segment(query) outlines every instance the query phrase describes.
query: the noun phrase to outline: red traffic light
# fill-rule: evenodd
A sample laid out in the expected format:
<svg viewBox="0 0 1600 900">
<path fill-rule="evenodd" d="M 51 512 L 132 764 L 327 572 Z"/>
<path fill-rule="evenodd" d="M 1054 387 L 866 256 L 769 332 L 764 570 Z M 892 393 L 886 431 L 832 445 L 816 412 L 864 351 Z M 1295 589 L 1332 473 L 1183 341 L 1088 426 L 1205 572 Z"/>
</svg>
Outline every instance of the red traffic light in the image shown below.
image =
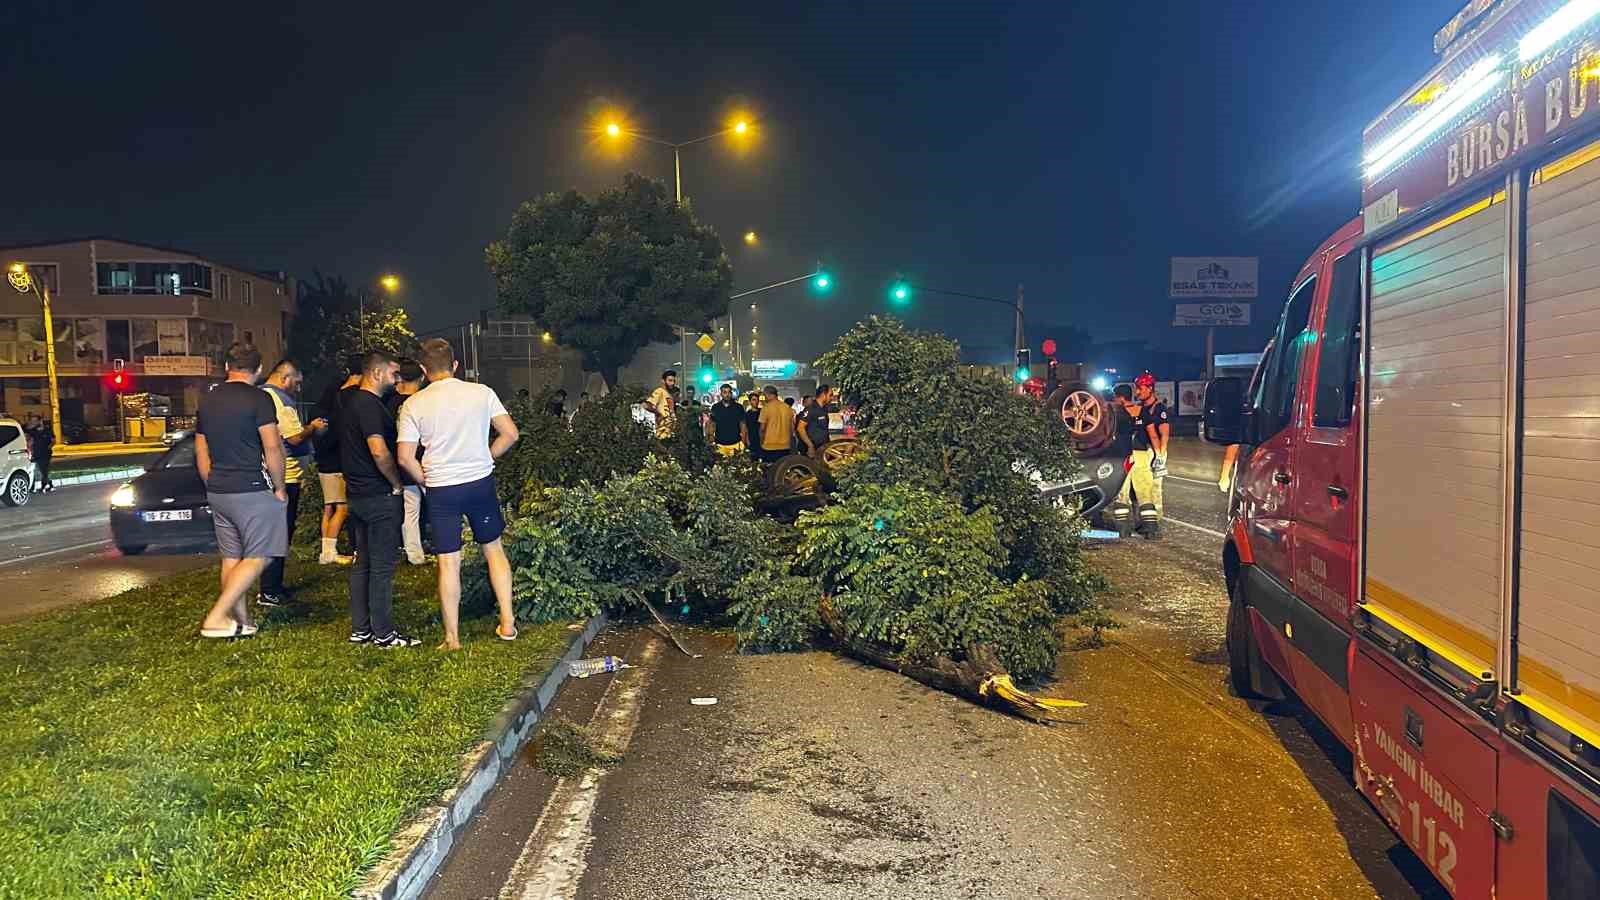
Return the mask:
<svg viewBox="0 0 1600 900">
<path fill-rule="evenodd" d="M 115 393 L 121 394 L 130 390 L 132 386 L 131 376 L 124 370 L 118 369 L 106 375 L 105 380 L 108 387 Z"/>
<path fill-rule="evenodd" d="M 1042 343 L 1041 349 L 1044 355 L 1049 356 L 1054 355 L 1057 349 L 1057 345 L 1055 339 L 1047 338 Z"/>
</svg>

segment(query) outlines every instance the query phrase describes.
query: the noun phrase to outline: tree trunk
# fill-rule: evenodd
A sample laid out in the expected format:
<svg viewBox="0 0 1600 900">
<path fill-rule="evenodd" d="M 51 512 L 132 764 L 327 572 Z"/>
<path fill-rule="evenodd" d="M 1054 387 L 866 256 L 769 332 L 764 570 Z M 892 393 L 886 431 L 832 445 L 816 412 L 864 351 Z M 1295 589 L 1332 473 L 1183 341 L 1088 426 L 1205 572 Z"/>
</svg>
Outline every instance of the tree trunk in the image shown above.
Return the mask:
<svg viewBox="0 0 1600 900">
<path fill-rule="evenodd" d="M 1060 710 L 1084 706 L 1080 702 L 1036 697 L 1015 687 L 990 646 L 974 645 L 967 648 L 968 659 L 960 663 L 941 656 L 925 663 L 910 662 L 880 647 L 847 635 L 825 596 L 819 603 L 819 611 L 823 622 L 842 650 L 856 659 L 906 676 L 926 685 L 1032 721 L 1047 724 L 1060 720 Z"/>
</svg>

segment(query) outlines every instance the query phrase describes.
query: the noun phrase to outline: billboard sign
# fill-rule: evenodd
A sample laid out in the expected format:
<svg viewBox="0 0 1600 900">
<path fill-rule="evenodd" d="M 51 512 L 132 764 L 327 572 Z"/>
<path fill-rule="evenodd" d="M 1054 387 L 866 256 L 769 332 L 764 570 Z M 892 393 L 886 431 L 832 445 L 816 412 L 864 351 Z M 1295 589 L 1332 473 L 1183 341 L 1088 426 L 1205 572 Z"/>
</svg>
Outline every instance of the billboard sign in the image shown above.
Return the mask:
<svg viewBox="0 0 1600 900">
<path fill-rule="evenodd" d="M 144 357 L 143 372 L 147 375 L 188 375 L 205 376 L 211 374 L 211 360 L 204 356 L 185 356 L 171 355 L 161 356 L 152 355 Z"/>
<path fill-rule="evenodd" d="M 1258 257 L 1172 257 L 1170 268 L 1169 296 L 1174 299 L 1208 298 L 1231 299 L 1255 299 L 1258 295 Z"/>
<path fill-rule="evenodd" d="M 761 379 L 773 379 L 794 377 L 800 370 L 800 364 L 792 359 L 753 359 L 751 373 L 754 378 Z"/>
<path fill-rule="evenodd" d="M 1181 327 L 1196 326 L 1213 327 L 1246 326 L 1250 324 L 1250 303 L 1210 302 L 1176 304 L 1173 325 Z"/>
</svg>

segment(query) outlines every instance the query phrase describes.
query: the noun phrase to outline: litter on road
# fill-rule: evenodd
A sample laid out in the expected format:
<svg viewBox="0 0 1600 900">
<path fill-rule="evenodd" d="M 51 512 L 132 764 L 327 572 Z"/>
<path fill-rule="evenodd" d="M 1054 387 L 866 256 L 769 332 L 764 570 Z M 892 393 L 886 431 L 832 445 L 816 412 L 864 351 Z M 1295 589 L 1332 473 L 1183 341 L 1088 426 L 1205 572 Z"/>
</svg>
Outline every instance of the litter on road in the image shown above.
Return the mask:
<svg viewBox="0 0 1600 900">
<path fill-rule="evenodd" d="M 718 699 L 714 697 L 696 697 L 691 699 L 690 704 L 698 706 L 709 706 L 717 704 Z"/>
<path fill-rule="evenodd" d="M 617 671 L 621 669 L 635 667 L 626 664 L 622 658 L 614 656 L 607 656 L 602 658 L 593 658 L 572 661 L 568 663 L 568 669 L 569 675 L 579 678 L 586 678 L 593 675 Z"/>
</svg>

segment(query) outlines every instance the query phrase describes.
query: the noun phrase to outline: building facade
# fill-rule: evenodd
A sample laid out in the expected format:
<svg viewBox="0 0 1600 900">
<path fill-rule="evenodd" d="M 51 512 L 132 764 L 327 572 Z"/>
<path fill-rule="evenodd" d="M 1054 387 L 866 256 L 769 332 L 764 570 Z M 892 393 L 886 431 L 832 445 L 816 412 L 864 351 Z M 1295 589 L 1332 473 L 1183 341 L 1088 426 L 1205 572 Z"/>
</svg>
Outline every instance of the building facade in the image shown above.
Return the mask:
<svg viewBox="0 0 1600 900">
<path fill-rule="evenodd" d="M 187 251 L 101 237 L 0 248 L 0 262 L 26 264 L 36 283 L 49 288 L 63 426 L 81 426 L 91 439 L 113 439 L 117 426 L 117 392 L 112 383 L 113 372 L 122 371 L 126 390 L 168 395 L 175 415 L 193 415 L 206 389 L 222 379 L 223 355 L 236 340 L 255 344 L 268 364 L 283 355 L 294 299 L 294 281 L 280 272 L 262 272 L 222 263 Z M 0 286 L 0 409 L 11 416 L 49 412 L 44 325 L 40 297 Z"/>
</svg>

